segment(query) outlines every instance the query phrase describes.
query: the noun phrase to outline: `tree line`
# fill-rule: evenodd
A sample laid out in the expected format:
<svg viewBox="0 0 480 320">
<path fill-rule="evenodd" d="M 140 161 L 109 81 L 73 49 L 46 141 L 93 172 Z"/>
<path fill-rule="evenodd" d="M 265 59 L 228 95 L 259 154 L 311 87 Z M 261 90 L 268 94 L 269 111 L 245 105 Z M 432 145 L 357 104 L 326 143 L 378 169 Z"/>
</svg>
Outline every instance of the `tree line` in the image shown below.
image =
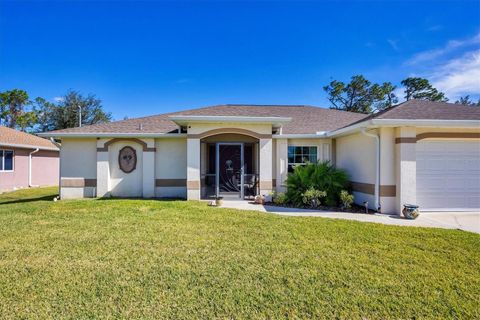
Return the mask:
<svg viewBox="0 0 480 320">
<path fill-rule="evenodd" d="M 373 113 L 384 110 L 393 106 L 399 102 L 400 97 L 397 97 L 398 87 L 389 82 L 385 82 L 381 84 L 373 83 L 365 78 L 363 75 L 356 75 L 351 77 L 350 82 L 346 83 L 336 80 L 331 81 L 329 84 L 323 87 L 331 104 L 331 108 L 341 110 L 367 114 Z M 433 87 L 427 79 L 416 77 L 410 77 L 401 81 L 404 96 L 402 98 L 407 101 L 413 99 L 447 102 L 449 100 L 444 93 Z M 480 106 L 480 99 L 476 102 L 472 101 L 468 95 L 459 98 L 455 103 L 472 106 Z"/>
<path fill-rule="evenodd" d="M 79 126 L 80 114 L 81 111 L 81 125 L 88 125 L 105 122 L 109 122 L 113 119 L 111 113 L 103 111 L 102 101 L 92 94 L 85 96 L 78 92 L 70 89 L 66 94 L 59 98 L 54 102 L 50 102 L 40 96 L 31 100 L 26 90 L 14 89 L 9 91 L 0 92 L 0 125 L 29 132 L 41 132 L 75 127 Z"/>
<path fill-rule="evenodd" d="M 8 127 L 30 132 L 41 132 L 75 127 L 79 126 L 79 113 L 81 112 L 82 125 L 110 122 L 112 118 L 111 113 L 104 111 L 101 100 L 92 94 L 85 96 L 75 90 L 70 90 L 54 102 L 50 102 L 40 96 L 31 101 L 26 91 L 17 89 L 0 92 L 0 124 Z M 389 82 L 385 82 L 381 84 L 373 83 L 361 75 L 353 75 L 348 83 L 336 80 L 332 80 L 329 84 L 323 87 L 331 104 L 329 108 L 367 114 L 378 112 L 394 106 L 402 98 L 406 100 L 416 99 L 434 101 L 449 101 L 445 94 L 432 86 L 427 79 L 416 77 L 410 77 L 401 81 L 404 97 L 397 97 L 398 87 Z M 471 106 L 480 106 L 480 99 L 475 103 L 468 95 L 459 98 L 455 103 Z"/>
</svg>

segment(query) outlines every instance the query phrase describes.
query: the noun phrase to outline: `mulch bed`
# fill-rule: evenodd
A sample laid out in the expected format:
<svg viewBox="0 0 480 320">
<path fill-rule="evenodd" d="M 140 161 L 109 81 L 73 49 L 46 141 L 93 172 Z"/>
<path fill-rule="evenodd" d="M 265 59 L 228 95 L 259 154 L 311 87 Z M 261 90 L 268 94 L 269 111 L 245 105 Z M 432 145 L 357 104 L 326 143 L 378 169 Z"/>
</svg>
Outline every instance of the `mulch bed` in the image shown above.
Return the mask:
<svg viewBox="0 0 480 320">
<path fill-rule="evenodd" d="M 361 213 L 366 214 L 366 212 L 365 207 L 354 204 L 352 205 L 350 209 L 344 209 L 340 207 L 320 206 L 316 208 L 306 207 L 297 207 L 290 204 L 284 204 L 280 205 L 273 202 L 266 202 L 265 205 L 271 206 L 288 208 L 307 209 L 311 210 L 332 211 L 338 212 L 357 213 Z M 367 214 L 372 214 L 376 213 L 376 211 L 369 209 Z"/>
</svg>

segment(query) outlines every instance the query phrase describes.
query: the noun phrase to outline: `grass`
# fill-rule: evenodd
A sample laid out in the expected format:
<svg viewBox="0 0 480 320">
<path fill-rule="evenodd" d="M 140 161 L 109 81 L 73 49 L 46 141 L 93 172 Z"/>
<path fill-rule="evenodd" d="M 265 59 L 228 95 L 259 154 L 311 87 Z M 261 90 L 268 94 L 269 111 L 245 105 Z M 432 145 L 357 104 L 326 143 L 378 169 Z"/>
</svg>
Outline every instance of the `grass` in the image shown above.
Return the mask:
<svg viewBox="0 0 480 320">
<path fill-rule="evenodd" d="M 391 226 L 320 218 L 275 216 L 263 213 L 210 208 L 200 202 L 133 200 L 113 200 L 51 201 L 57 191 L 52 188 L 41 188 L 0 195 L 0 318 L 171 318 L 355 318 L 376 319 L 395 318 L 479 318 L 480 276 L 480 236 L 462 231 Z"/>
</svg>

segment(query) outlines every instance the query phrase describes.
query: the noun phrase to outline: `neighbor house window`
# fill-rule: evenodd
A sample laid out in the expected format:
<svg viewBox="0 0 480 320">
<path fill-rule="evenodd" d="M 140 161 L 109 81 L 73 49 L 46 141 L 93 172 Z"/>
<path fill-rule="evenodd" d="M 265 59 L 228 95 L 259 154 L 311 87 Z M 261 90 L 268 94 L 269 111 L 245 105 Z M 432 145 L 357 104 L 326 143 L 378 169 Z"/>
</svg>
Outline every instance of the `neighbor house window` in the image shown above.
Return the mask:
<svg viewBox="0 0 480 320">
<path fill-rule="evenodd" d="M 13 156 L 14 154 L 12 150 L 0 150 L 0 171 L 13 171 Z"/>
<path fill-rule="evenodd" d="M 288 146 L 288 172 L 293 172 L 293 168 L 297 165 L 303 165 L 307 163 L 317 163 L 317 146 Z"/>
</svg>

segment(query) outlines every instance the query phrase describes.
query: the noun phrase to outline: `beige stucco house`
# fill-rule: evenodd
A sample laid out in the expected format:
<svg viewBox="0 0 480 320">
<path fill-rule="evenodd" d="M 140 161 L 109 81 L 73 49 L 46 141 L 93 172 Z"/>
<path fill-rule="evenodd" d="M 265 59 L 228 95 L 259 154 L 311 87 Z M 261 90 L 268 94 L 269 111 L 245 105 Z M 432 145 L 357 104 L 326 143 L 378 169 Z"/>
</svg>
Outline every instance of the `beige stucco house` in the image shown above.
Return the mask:
<svg viewBox="0 0 480 320">
<path fill-rule="evenodd" d="M 61 139 L 61 199 L 108 196 L 153 198 L 158 197 L 178 197 L 193 200 L 207 199 L 219 195 L 241 199 L 284 189 L 284 183 L 291 168 L 306 161 L 330 161 L 340 168 L 346 169 L 350 175 L 356 202 L 368 201 L 370 207 L 386 213 L 399 213 L 404 203 L 419 204 L 423 210 L 475 211 L 480 209 L 480 108 L 446 103 L 412 100 L 371 116 L 309 106 L 223 105 L 50 132 L 43 135 Z"/>
</svg>

